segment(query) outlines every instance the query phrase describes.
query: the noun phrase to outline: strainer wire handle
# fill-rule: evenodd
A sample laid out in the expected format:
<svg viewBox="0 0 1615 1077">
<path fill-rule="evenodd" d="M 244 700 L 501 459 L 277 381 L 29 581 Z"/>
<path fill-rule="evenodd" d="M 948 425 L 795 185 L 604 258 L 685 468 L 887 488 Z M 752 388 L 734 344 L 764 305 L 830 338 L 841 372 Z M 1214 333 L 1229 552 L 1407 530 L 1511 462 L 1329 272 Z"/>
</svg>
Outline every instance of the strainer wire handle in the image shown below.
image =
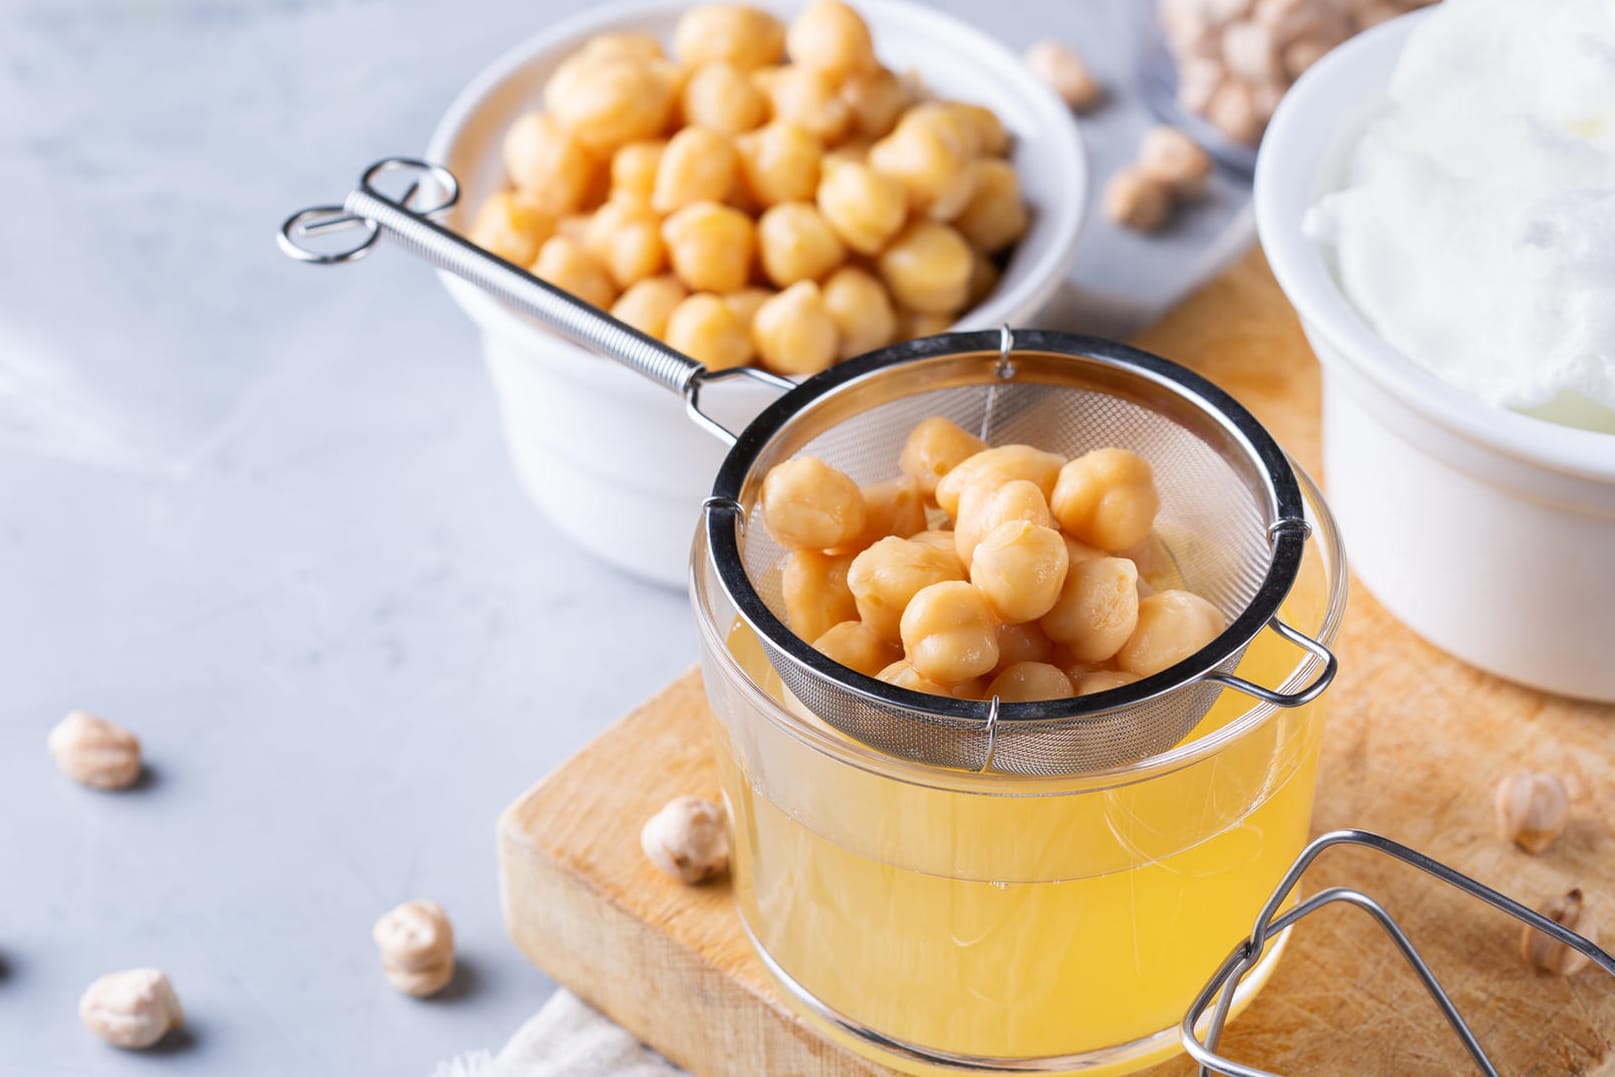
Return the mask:
<svg viewBox="0 0 1615 1077">
<path fill-rule="evenodd" d="M 1296 692 L 1288 693 L 1268 688 L 1232 674 L 1217 672 L 1210 673 L 1203 679 L 1222 685 L 1276 706 L 1291 708 L 1302 706 L 1315 700 L 1332 682 L 1338 671 L 1338 659 L 1330 649 L 1320 642 L 1284 623 L 1277 616 L 1267 623 L 1274 632 L 1323 660 L 1323 666 L 1314 680 Z"/>
<path fill-rule="evenodd" d="M 441 166 L 407 158 L 387 158 L 369 167 L 340 207 L 321 207 L 298 212 L 284 222 L 278 239 L 283 250 L 292 257 L 317 264 L 342 264 L 366 254 L 380 231 L 389 234 L 412 253 L 512 305 L 583 348 L 613 360 L 683 396 L 691 419 L 731 446 L 737 436 L 700 408 L 700 388 L 707 383 L 745 377 L 788 392 L 795 385 L 789 380 L 749 366 L 715 371 L 563 290 L 494 255 L 428 218 L 430 214 L 445 211 L 458 200 L 459 186 L 452 174 Z M 345 225 L 364 228 L 364 235 L 355 247 L 331 255 L 304 245 L 304 239 Z M 395 201 L 376 189 L 373 180 L 395 170 L 419 174 L 402 199 Z M 413 209 L 413 200 L 425 177 L 446 193 L 428 210 Z"/>
</svg>

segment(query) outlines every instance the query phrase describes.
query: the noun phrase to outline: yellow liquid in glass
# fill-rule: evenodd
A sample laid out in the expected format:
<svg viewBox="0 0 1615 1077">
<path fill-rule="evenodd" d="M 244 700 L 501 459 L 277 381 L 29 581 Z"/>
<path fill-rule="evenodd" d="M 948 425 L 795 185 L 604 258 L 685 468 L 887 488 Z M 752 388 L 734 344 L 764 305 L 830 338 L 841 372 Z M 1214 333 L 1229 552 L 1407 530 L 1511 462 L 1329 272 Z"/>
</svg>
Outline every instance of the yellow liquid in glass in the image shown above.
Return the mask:
<svg viewBox="0 0 1615 1077">
<path fill-rule="evenodd" d="M 987 1058 L 1048 1058 L 1100 1051 L 1174 1028 L 1211 973 L 1249 930 L 1258 909 L 1307 840 L 1322 723 L 1315 705 L 1274 714 L 1215 754 L 1170 773 L 1119 786 L 1049 786 L 1006 775 L 985 795 L 919 786 L 847 766 L 764 723 L 727 738 L 719 757 L 736 832 L 734 874 L 740 911 L 756 940 L 789 979 L 844 1018 L 922 1051 Z M 1251 644 L 1238 672 L 1259 684 L 1278 685 L 1297 667 L 1298 651 L 1266 631 Z M 734 632 L 729 648 L 756 681 L 778 697 L 778 681 L 754 641 Z M 1251 699 L 1227 690 L 1189 738 L 1212 734 L 1251 708 Z M 1168 1043 L 1116 1070 L 1122 1072 L 1175 1052 Z"/>
</svg>

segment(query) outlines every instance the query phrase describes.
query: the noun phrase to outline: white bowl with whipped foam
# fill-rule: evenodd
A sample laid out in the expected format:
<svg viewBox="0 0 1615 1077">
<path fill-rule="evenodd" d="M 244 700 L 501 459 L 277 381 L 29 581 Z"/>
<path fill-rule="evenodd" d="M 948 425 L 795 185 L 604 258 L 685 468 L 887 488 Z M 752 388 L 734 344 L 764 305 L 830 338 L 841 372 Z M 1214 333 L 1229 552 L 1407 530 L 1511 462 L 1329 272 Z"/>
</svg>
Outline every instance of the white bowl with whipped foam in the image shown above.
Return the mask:
<svg viewBox="0 0 1615 1077">
<path fill-rule="evenodd" d="M 1355 571 L 1380 601 L 1421 635 L 1462 659 L 1506 678 L 1567 695 L 1615 702 L 1615 93 L 1615 9 L 1597 0 L 1557 0 L 1551 7 L 1504 0 L 1449 0 L 1436 8 L 1394 20 L 1348 42 L 1313 67 L 1288 94 L 1264 138 L 1256 173 L 1255 212 L 1265 253 L 1322 364 L 1325 476 Z"/>
</svg>

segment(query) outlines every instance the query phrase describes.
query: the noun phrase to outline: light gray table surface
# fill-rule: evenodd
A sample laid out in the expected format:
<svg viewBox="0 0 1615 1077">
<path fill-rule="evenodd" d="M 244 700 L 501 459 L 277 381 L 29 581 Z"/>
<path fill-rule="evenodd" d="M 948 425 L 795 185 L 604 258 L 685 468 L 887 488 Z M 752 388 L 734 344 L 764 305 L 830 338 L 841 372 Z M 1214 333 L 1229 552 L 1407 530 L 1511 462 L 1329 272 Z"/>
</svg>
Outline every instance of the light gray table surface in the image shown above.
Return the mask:
<svg viewBox="0 0 1615 1077">
<path fill-rule="evenodd" d="M 499 915 L 493 839 L 497 813 L 538 778 L 695 659 L 686 598 L 624 578 L 571 549 L 524 500 L 510 473 L 473 330 L 427 270 L 395 250 L 339 273 L 298 267 L 276 252 L 271 232 L 289 210 L 340 196 L 372 158 L 419 150 L 450 95 L 496 54 L 569 8 L 561 2 L 0 0 L 0 528 L 0 1074 L 426 1074 L 441 1056 L 501 1043 L 552 988 L 506 941 Z M 1115 331 L 1139 320 L 1249 240 L 1241 183 L 1228 177 L 1166 237 L 1136 237 L 1094 220 L 1060 322 Z M 1117 93 L 1082 124 L 1099 176 L 1127 158 L 1147 119 L 1131 91 L 1133 0 L 950 1 L 943 5 L 1017 49 L 1046 34 L 1076 41 Z M 76 999 L 95 975 L 140 964 L 166 968 L 187 1007 L 188 1030 L 152 1053 L 115 1052 L 78 1026 Z M 411 1001 L 385 985 L 368 931 L 379 912 L 417 895 L 441 900 L 455 920 L 462 973 L 443 998 Z M 44 755 L 47 729 L 72 707 L 101 712 L 136 729 L 146 744 L 150 778 L 130 793 L 99 794 L 65 780 Z"/>
</svg>

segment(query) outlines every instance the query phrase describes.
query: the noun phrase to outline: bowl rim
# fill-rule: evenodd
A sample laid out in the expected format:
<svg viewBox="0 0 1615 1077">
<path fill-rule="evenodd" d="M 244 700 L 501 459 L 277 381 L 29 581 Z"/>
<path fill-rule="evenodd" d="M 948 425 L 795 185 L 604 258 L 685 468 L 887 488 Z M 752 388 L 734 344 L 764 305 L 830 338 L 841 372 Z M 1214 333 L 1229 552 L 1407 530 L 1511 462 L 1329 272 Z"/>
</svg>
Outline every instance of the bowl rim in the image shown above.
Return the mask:
<svg viewBox="0 0 1615 1077">
<path fill-rule="evenodd" d="M 1615 483 L 1615 436 L 1553 423 L 1488 403 L 1438 378 L 1381 338 L 1341 289 L 1319 245 L 1303 234 L 1297 203 L 1310 208 L 1324 172 L 1337 158 L 1345 138 L 1356 138 L 1362 128 L 1346 121 L 1368 103 L 1383 104 L 1385 85 L 1365 84 L 1365 70 L 1389 72 L 1409 35 L 1433 12 L 1428 8 L 1394 18 L 1343 43 L 1306 71 L 1285 96 L 1267 130 L 1256 163 L 1254 203 L 1260 245 L 1284 294 L 1310 329 L 1323 335 L 1344 363 L 1417 414 L 1470 441 L 1540 467 L 1605 483 Z M 1327 366 L 1336 356 L 1319 349 L 1319 359 Z"/>
<path fill-rule="evenodd" d="M 1055 137 L 1039 140 L 1050 148 L 1051 164 L 1069 177 L 1059 200 L 1033 216 L 1032 229 L 1047 228 L 1054 237 L 1013 289 L 994 291 L 981 305 L 963 311 L 952 328 L 982 328 L 1021 322 L 1025 313 L 1044 305 L 1067 279 L 1088 218 L 1087 205 L 1091 177 L 1077 116 L 1001 42 L 961 19 L 910 0 L 856 0 L 861 13 L 876 20 L 904 22 L 957 55 L 969 57 L 971 65 L 1015 85 L 1015 93 Z M 490 94 L 524 67 L 634 18 L 677 11 L 694 6 L 691 0 L 614 0 L 586 7 L 544 27 L 504 52 L 478 72 L 455 96 L 430 135 L 425 159 L 441 162 Z M 480 327 L 500 333 L 544 337 L 547 346 L 570 346 L 502 303 L 449 273 L 438 271 L 453 298 Z M 777 13 L 787 0 L 761 0 L 759 5 Z"/>
</svg>

